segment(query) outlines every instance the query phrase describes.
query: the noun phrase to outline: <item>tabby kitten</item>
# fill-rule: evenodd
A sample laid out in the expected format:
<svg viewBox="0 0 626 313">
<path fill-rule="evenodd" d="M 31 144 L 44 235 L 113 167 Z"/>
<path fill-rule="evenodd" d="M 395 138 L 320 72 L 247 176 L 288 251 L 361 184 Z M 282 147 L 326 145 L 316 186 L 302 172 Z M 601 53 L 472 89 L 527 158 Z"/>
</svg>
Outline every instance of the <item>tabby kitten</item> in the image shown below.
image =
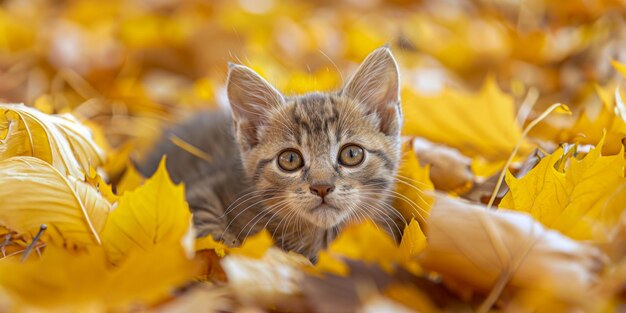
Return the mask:
<svg viewBox="0 0 626 313">
<path fill-rule="evenodd" d="M 162 155 L 167 155 L 167 167 L 173 179 L 185 183 L 187 200 L 193 212 L 194 222 L 200 236 L 211 235 L 233 246 L 264 227 L 273 235 L 276 244 L 286 250 L 293 250 L 314 260 L 318 250 L 328 245 L 344 225 L 352 221 L 370 219 L 397 237 L 404 224 L 401 216 L 387 201 L 391 193 L 400 155 L 401 109 L 399 99 L 399 75 L 397 65 L 389 49 L 384 47 L 372 52 L 338 93 L 313 93 L 288 97 L 283 95 L 251 69 L 242 65 L 229 64 L 227 91 L 232 112 L 208 112 L 202 113 L 166 133 L 161 145 L 149 157 L 143 172 L 153 171 Z M 173 134 L 207 153 L 211 160 L 201 159 L 174 145 L 167 138 Z"/>
</svg>

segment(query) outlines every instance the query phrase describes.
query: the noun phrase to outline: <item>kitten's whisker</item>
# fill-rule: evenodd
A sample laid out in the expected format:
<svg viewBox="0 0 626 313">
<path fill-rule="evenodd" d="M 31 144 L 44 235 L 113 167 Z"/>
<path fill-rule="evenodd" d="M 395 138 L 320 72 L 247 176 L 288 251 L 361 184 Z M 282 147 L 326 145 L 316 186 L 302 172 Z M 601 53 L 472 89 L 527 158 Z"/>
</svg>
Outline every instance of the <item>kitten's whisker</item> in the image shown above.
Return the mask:
<svg viewBox="0 0 626 313">
<path fill-rule="evenodd" d="M 266 199 L 263 199 L 252 204 L 247 207 L 240 212 L 232 219 L 230 221 L 224 230 L 223 233 L 224 234 L 236 219 L 242 214 L 251 208 L 261 203 L 272 200 L 279 200 L 287 198 L 286 196 L 283 196 L 279 197 L 274 197 Z"/>
<path fill-rule="evenodd" d="M 428 202 L 422 196 L 425 192 L 419 188 L 411 184 L 400 180 L 395 180 L 398 182 L 404 184 L 409 187 L 414 189 L 414 190 L 418 192 L 417 195 L 420 200 L 426 203 Z"/>
<path fill-rule="evenodd" d="M 394 220 L 392 216 L 389 215 L 386 211 L 376 207 L 376 206 L 370 204 L 362 203 L 365 204 L 365 207 L 374 210 L 373 214 L 374 213 L 378 213 L 377 214 L 387 226 L 390 233 L 393 234 L 393 229 L 389 223 L 388 221 L 392 221 L 392 222 L 398 231 L 399 234 L 403 233 L 402 232 L 397 224 Z"/>
<path fill-rule="evenodd" d="M 417 203 L 412 200 L 412 199 L 401 193 L 397 192 L 393 190 L 388 190 L 386 196 L 390 196 L 403 200 L 411 205 L 414 209 L 416 208 L 420 210 L 424 213 L 429 214 L 429 211 L 423 208 Z M 379 195 L 381 191 L 382 190 L 371 190 L 364 189 L 363 194 L 375 195 Z M 428 202 L 420 196 L 419 198 L 423 203 L 428 204 Z M 372 193 L 367 193 L 367 191 L 372 191 Z"/>
<path fill-rule="evenodd" d="M 410 183 L 413 183 L 421 185 L 424 187 L 430 187 L 430 186 L 423 182 L 409 177 L 398 174 L 396 174 L 395 178 L 399 180 L 399 179 L 403 179 Z"/>
<path fill-rule="evenodd" d="M 282 216 L 280 222 L 276 225 L 278 226 L 274 227 L 274 231 L 272 234 L 272 239 L 275 239 L 276 232 L 280 229 L 280 225 L 289 217 L 292 215 L 298 213 L 294 210 L 291 211 L 287 213 L 288 214 Z"/>
<path fill-rule="evenodd" d="M 261 217 L 251 226 L 250 230 L 253 230 L 257 223 L 270 213 L 273 209 L 274 208 L 288 202 L 288 199 L 286 199 L 278 202 L 268 207 L 264 208 L 251 219 L 246 224 L 239 233 L 237 237 L 239 238 L 239 237 L 244 230 L 247 229 L 248 225 L 257 219 L 257 217 Z M 247 237 L 249 235 L 246 235 L 246 239 Z"/>
<path fill-rule="evenodd" d="M 258 190 L 254 190 L 250 192 L 248 192 L 240 196 L 236 199 L 224 210 L 224 213 L 220 218 L 226 217 L 225 216 L 241 204 L 253 198 L 255 198 L 261 196 L 267 196 L 266 192 L 267 193 L 270 193 L 272 191 L 280 191 L 280 189 L 276 188 L 267 188 L 269 189 Z M 237 202 L 246 197 L 251 195 L 255 195 L 256 196 L 246 199 L 242 200 L 238 205 Z"/>
<path fill-rule="evenodd" d="M 398 199 L 406 202 L 412 209 L 413 210 L 412 215 L 415 219 L 419 217 L 420 220 L 425 222 L 426 220 L 419 211 L 427 215 L 431 214 L 428 211 L 422 208 L 408 198 L 398 193 L 398 195 L 393 194 L 389 195 L 390 197 Z M 377 199 L 369 197 L 367 193 L 362 193 L 362 197 L 368 200 L 377 200 Z M 397 210 L 390 205 L 386 204 L 387 205 L 389 205 L 389 207 L 394 209 L 399 214 L 400 214 Z M 379 194 L 375 193 L 371 195 L 377 195 Z M 402 218 L 404 219 L 406 224 L 406 219 Z M 417 213 L 417 216 L 414 214 Z"/>
<path fill-rule="evenodd" d="M 276 206 L 266 211 L 261 218 L 257 219 L 255 223 L 249 228 L 245 237 L 246 239 L 255 228 L 258 223 L 264 220 L 267 215 L 272 214 L 268 221 L 270 221 L 279 214 L 286 209 L 286 205 L 283 205 L 279 207 Z M 261 230 L 266 229 L 265 225 Z M 245 227 L 244 229 L 243 227 L 242 232 L 245 231 Z"/>
<path fill-rule="evenodd" d="M 405 218 L 401 215 L 399 211 L 391 205 L 387 203 L 381 199 L 374 198 L 372 197 L 368 197 L 368 195 L 377 195 L 374 193 L 364 193 L 360 194 L 363 199 L 374 202 L 383 206 L 398 218 L 402 220 L 405 224 L 409 224 L 408 223 Z"/>
</svg>

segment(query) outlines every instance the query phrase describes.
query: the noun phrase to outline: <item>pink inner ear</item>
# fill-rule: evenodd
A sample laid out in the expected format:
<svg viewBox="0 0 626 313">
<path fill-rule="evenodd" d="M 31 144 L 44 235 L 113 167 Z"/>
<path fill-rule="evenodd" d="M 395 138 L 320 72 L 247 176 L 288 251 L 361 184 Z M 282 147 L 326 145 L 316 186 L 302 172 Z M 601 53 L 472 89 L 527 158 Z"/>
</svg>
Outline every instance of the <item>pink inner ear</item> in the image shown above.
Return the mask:
<svg viewBox="0 0 626 313">
<path fill-rule="evenodd" d="M 268 110 L 273 107 L 284 103 L 283 96 L 272 86 L 265 80 L 250 68 L 242 65 L 234 65 L 229 67 L 229 72 L 227 84 L 227 88 L 228 96 L 235 120 L 245 120 L 251 123 L 250 128 L 259 124 Z"/>
<path fill-rule="evenodd" d="M 344 87 L 343 94 L 348 97 L 358 100 L 361 105 L 367 106 L 367 111 L 376 113 L 380 119 L 380 123 L 381 131 L 388 135 L 398 135 L 401 124 L 400 120 L 399 93 L 399 74 L 397 66 L 392 54 L 388 48 L 379 48 L 373 52 L 366 58 L 350 81 Z"/>
<path fill-rule="evenodd" d="M 390 105 L 396 104 L 399 100 L 399 75 L 396 63 L 391 53 L 388 48 L 379 48 L 370 54 L 363 62 L 355 74 L 346 85 L 343 90 L 344 95 L 357 100 L 365 105 L 371 106 L 371 109 L 378 111 Z"/>
</svg>

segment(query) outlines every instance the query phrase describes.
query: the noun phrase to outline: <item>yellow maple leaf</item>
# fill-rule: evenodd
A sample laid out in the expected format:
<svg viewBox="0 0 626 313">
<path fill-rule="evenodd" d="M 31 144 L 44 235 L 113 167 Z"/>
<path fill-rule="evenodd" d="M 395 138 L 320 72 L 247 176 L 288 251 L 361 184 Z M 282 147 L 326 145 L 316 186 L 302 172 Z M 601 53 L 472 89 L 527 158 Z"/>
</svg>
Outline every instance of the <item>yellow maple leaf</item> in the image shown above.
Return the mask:
<svg viewBox="0 0 626 313">
<path fill-rule="evenodd" d="M 426 192 L 433 191 L 434 187 L 429 177 L 429 166 L 422 167 L 419 162 L 410 144 L 405 144 L 403 148 L 401 163 L 396 178 L 396 186 L 395 192 L 391 195 L 393 199 L 393 207 L 399 211 L 407 222 L 414 218 L 423 224 L 428 216 L 429 209 L 432 204 L 432 197 L 426 194 Z"/>
<path fill-rule="evenodd" d="M 39 309 L 63 311 L 77 311 L 103 312 L 115 309 L 128 309 L 139 304 L 146 305 L 167 297 L 173 289 L 194 277 L 200 270 L 199 262 L 188 259 L 179 245 L 163 244 L 145 251 L 133 251 L 126 260 L 117 267 L 110 267 L 102 247 L 91 247 L 87 253 L 76 254 L 53 245 L 47 247 L 41 259 L 21 263 L 11 260 L 0 263 L 0 284 L 11 297 L 17 307 L 24 309 Z"/>
<path fill-rule="evenodd" d="M 326 250 L 319 253 L 318 260 L 316 267 L 319 271 L 327 271 L 344 276 L 348 271 L 346 266 L 340 264 L 342 258 L 345 258 L 378 264 L 385 270 L 390 271 L 393 269 L 394 261 L 398 259 L 399 255 L 398 248 L 393 240 L 389 235 L 379 228 L 372 221 L 367 221 L 362 223 L 350 225 L 342 230 L 335 240 L 332 242 Z"/>
<path fill-rule="evenodd" d="M 40 159 L 32 157 L 12 157 L 0 162 L 0 223 L 5 226 L 21 234 L 33 236 L 38 232 L 41 224 L 48 224 L 47 236 L 54 240 L 82 245 L 100 243 L 100 234 L 105 224 L 111 205 L 97 190 L 87 183 L 78 180 L 71 176 L 66 177 L 51 165 Z"/>
<path fill-rule="evenodd" d="M 191 223 L 191 214 L 184 196 L 184 188 L 182 184 L 174 185 L 167 172 L 165 165 L 165 158 L 163 158 L 155 174 L 142 186 L 133 191 L 128 191 L 121 196 L 117 207 L 111 214 L 102 233 L 104 246 L 112 262 L 117 263 L 133 250 L 145 250 L 159 244 L 168 243 L 181 243 L 185 236 L 190 231 Z"/>
<path fill-rule="evenodd" d="M 617 224 L 620 215 L 624 208 L 617 206 L 607 206 L 608 201 L 622 184 L 626 183 L 624 176 L 624 162 L 623 151 L 615 155 L 604 157 L 601 153 L 604 143 L 604 139 L 581 160 L 564 153 L 562 148 L 557 149 L 554 153 L 541 160 L 537 166 L 519 180 L 507 172 L 506 182 L 510 189 L 498 207 L 527 212 L 546 226 L 558 230 L 575 239 L 585 239 L 606 240 L 609 228 Z M 554 167 L 557 163 L 561 165 L 562 171 Z M 565 168 L 566 163 L 570 166 Z"/>
<path fill-rule="evenodd" d="M 48 115 L 23 105 L 9 104 L 0 104 L 0 161 L 15 156 L 32 156 L 43 160 L 52 165 L 65 175 L 71 175 L 80 180 L 84 180 L 91 167 L 97 167 L 105 161 L 104 151 L 96 145 L 92 138 L 91 130 L 81 124 L 70 114 L 56 115 Z"/>
<path fill-rule="evenodd" d="M 330 245 L 328 248 L 328 252 L 337 256 L 378 264 L 386 270 L 391 271 L 395 260 L 399 257 L 398 247 L 390 236 L 378 227 L 373 222 L 367 221 L 360 224 L 347 226 Z"/>
<path fill-rule="evenodd" d="M 348 273 L 348 267 L 341 261 L 344 258 L 377 264 L 390 273 L 396 265 L 403 265 L 412 272 L 419 274 L 420 270 L 415 260 L 418 254 L 422 251 L 426 244 L 426 240 L 417 222 L 414 220 L 406 227 L 399 247 L 388 234 L 369 221 L 359 224 L 349 226 L 343 230 L 327 249 L 319 253 L 316 268 L 319 272 L 328 272 L 343 276 Z"/>
<path fill-rule="evenodd" d="M 432 96 L 419 94 L 408 88 L 403 89 L 402 98 L 402 104 L 404 115 L 404 123 L 403 134 L 424 137 L 431 141 L 444 144 L 460 150 L 463 154 L 474 158 L 473 169 L 478 176 L 490 176 L 502 166 L 522 137 L 522 130 L 515 120 L 515 110 L 513 98 L 500 90 L 493 79 L 488 79 L 478 93 L 473 94 L 465 93 L 450 89 L 445 89 L 442 93 Z M 530 151 L 528 145 L 523 144 L 520 150 L 520 156 Z M 488 166 L 484 163 L 490 164 L 494 163 L 498 166 Z"/>
</svg>

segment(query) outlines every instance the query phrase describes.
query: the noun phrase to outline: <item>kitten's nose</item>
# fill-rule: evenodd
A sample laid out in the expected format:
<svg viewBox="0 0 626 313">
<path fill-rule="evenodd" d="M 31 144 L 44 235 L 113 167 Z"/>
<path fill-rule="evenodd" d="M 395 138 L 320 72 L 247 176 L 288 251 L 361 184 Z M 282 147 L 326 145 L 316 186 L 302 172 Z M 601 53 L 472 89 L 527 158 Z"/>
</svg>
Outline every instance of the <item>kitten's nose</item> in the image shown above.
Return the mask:
<svg viewBox="0 0 626 313">
<path fill-rule="evenodd" d="M 319 196 L 323 198 L 328 194 L 334 191 L 335 187 L 334 185 L 313 185 L 309 188 L 311 192 L 312 193 Z"/>
</svg>

